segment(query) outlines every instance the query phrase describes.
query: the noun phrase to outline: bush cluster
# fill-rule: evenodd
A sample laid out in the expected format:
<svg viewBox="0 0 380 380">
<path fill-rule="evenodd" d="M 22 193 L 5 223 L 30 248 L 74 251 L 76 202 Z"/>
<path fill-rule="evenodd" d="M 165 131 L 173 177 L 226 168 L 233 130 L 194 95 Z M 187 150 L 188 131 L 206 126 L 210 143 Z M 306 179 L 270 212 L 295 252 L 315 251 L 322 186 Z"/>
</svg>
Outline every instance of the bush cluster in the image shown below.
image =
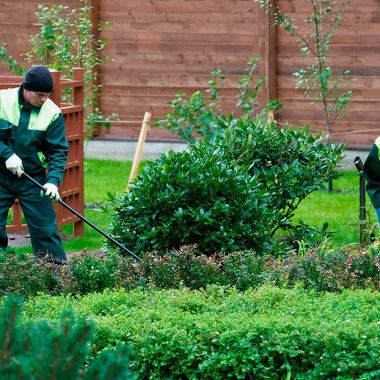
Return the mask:
<svg viewBox="0 0 380 380">
<path fill-rule="evenodd" d="M 191 147 L 191 152 L 169 152 L 147 166 L 127 194 L 113 198 L 112 205 L 114 212 L 111 228 L 111 233 L 117 240 L 137 254 L 153 251 L 165 252 L 183 245 L 197 244 L 199 251 L 209 256 L 216 252 L 231 252 L 238 249 L 263 249 L 269 238 L 265 225 L 275 218 L 273 208 L 268 207 L 269 198 L 258 177 L 251 176 L 231 159 L 225 159 L 225 153 L 220 149 L 214 149 L 203 142 Z"/>
<path fill-rule="evenodd" d="M 0 296 L 10 293 L 20 294 L 24 296 L 32 296 L 42 292 L 52 294 L 59 294 L 63 289 L 62 283 L 59 277 L 59 272 L 54 265 L 41 259 L 37 259 L 32 255 L 25 255 L 19 256 L 13 251 L 9 249 L 8 252 L 0 255 Z"/>
<path fill-rule="evenodd" d="M 322 253 L 312 250 L 301 256 L 297 253 L 292 253 L 284 257 L 270 255 L 264 256 L 258 255 L 253 251 L 238 251 L 227 255 L 222 253 L 209 257 L 196 255 L 196 247 L 182 247 L 181 250 L 171 252 L 163 256 L 156 252 L 145 255 L 141 263 L 133 267 L 141 282 L 159 289 L 178 288 L 184 285 L 191 289 L 199 289 L 212 284 L 231 286 L 243 291 L 257 287 L 264 284 L 273 284 L 281 288 L 293 288 L 300 285 L 309 290 L 335 292 L 339 293 L 344 289 L 365 289 L 380 290 L 380 253 L 368 251 L 350 252 L 343 251 Z"/>
<path fill-rule="evenodd" d="M 281 128 L 264 118 L 246 116 L 236 119 L 231 115 L 227 118 L 220 116 L 215 124 L 217 132 L 212 141 L 201 140 L 189 146 L 188 151 L 176 153 L 172 151 L 149 163 L 132 184 L 129 192 L 120 196 L 110 196 L 110 204 L 114 211 L 110 228 L 111 234 L 138 255 L 153 251 L 165 254 L 167 250 L 178 249 L 183 245 L 196 244 L 201 252 L 209 256 L 219 252 L 230 253 L 234 251 L 251 249 L 260 254 L 265 254 L 274 249 L 276 238 L 279 233 L 290 235 L 299 233 L 292 220 L 294 212 L 302 201 L 312 192 L 322 188 L 327 181 L 337 178 L 340 174 L 336 169 L 343 155 L 345 146 L 323 145 L 321 133 L 314 136 L 308 127 L 291 128 L 287 127 Z"/>
<path fill-rule="evenodd" d="M 372 249 L 355 252 L 342 250 L 338 252 L 311 250 L 303 254 L 291 253 L 284 257 L 271 255 L 261 256 L 250 250 L 216 254 L 209 257 L 199 253 L 196 245 L 182 246 L 179 250 L 172 250 L 163 255 L 158 252 L 151 252 L 144 255 L 141 261 L 137 262 L 131 258 L 110 254 L 95 255 L 85 252 L 72 258 L 70 265 L 59 270 L 48 263 L 37 261 L 32 257 L 20 257 L 10 255 L 0 263 L 0 294 L 5 295 L 12 293 L 28 296 L 33 296 L 42 292 L 53 295 L 62 294 L 83 295 L 89 293 L 98 293 L 107 289 L 122 288 L 129 291 L 137 288 L 154 289 L 171 289 L 185 287 L 195 290 L 214 284 L 233 287 L 242 291 L 270 283 L 282 288 L 291 288 L 301 285 L 308 290 L 339 292 L 346 288 L 380 290 L 380 253 L 378 249 Z"/>
<path fill-rule="evenodd" d="M 40 296 L 32 299 L 25 305 L 24 318 L 35 320 L 48 316 L 52 322 L 59 320 L 63 308 L 72 307 L 80 318 L 89 316 L 97 322 L 91 345 L 94 354 L 125 343 L 133 349 L 130 358 L 133 371 L 140 379 L 201 379 L 205 380 L 246 379 L 293 379 L 314 380 L 337 379 L 375 379 L 379 377 L 380 333 L 379 327 L 380 315 L 379 307 L 380 293 L 367 290 L 344 290 L 341 294 L 308 292 L 300 287 L 292 289 L 280 289 L 268 285 L 242 292 L 232 288 L 227 288 L 213 285 L 198 291 L 191 291 L 187 288 L 153 291 L 138 289 L 128 292 L 119 290 L 72 298 Z"/>
</svg>

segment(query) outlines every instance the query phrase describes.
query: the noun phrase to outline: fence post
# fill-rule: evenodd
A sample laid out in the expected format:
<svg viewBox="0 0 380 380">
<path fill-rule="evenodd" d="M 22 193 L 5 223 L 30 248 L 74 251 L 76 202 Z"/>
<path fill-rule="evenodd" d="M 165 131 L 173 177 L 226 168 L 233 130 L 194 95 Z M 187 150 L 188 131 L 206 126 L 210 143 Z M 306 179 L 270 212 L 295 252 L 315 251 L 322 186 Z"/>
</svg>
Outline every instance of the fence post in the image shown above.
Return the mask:
<svg viewBox="0 0 380 380">
<path fill-rule="evenodd" d="M 50 70 L 50 72 L 53 78 L 54 86 L 53 92 L 50 94 L 50 98 L 59 108 L 61 105 L 61 85 L 60 72 L 56 70 Z"/>
</svg>

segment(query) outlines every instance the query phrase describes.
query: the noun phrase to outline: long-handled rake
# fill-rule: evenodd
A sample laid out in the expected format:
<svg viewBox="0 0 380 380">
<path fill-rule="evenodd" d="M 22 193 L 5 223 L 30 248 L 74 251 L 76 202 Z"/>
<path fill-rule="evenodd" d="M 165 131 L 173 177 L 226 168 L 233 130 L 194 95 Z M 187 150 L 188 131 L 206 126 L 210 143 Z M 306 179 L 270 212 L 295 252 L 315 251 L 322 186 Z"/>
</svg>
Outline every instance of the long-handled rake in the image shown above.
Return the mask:
<svg viewBox="0 0 380 380">
<path fill-rule="evenodd" d="M 92 223 L 74 209 L 60 199 L 59 199 L 57 203 L 59 203 L 78 217 L 103 236 L 113 243 L 114 244 L 119 248 L 126 252 L 133 257 L 138 260 L 142 259 L 139 257 L 127 248 L 114 239 Z M 46 191 L 46 188 L 45 188 L 39 183 L 30 176 L 27 173 L 23 172 L 23 175 L 29 180 L 41 189 L 41 190 Z"/>
</svg>

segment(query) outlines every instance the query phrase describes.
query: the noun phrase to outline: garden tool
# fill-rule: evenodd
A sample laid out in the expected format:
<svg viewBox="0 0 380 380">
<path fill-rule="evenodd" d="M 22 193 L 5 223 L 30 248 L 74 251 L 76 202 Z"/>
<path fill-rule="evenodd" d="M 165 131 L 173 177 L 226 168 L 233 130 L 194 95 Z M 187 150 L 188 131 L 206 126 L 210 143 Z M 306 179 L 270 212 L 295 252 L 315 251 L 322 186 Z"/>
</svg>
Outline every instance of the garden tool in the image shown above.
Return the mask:
<svg viewBox="0 0 380 380">
<path fill-rule="evenodd" d="M 99 233 L 125 252 L 132 256 L 137 260 L 141 260 L 141 258 L 139 257 L 127 248 L 114 239 L 92 223 L 83 216 L 60 199 L 58 199 L 57 203 L 59 203 L 66 208 Z M 46 191 L 45 187 L 43 186 L 26 173 L 24 172 L 23 171 L 23 175 L 41 189 L 41 190 Z"/>
</svg>

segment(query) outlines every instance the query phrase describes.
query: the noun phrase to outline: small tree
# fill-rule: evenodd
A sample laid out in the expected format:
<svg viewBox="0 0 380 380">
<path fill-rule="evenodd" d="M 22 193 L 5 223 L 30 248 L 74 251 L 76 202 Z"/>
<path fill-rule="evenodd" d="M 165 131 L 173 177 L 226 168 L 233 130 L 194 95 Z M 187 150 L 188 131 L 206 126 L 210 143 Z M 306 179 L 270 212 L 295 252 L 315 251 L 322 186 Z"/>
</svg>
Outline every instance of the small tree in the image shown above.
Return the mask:
<svg viewBox="0 0 380 380">
<path fill-rule="evenodd" d="M 299 52 L 301 56 L 310 57 L 315 57 L 315 62 L 311 65 L 298 70 L 293 74 L 296 78 L 295 87 L 303 90 L 306 97 L 310 98 L 312 103 L 323 110 L 326 129 L 326 138 L 329 144 L 331 141 L 331 129 L 336 120 L 346 116 L 348 102 L 351 98 L 352 94 L 351 90 L 344 91 L 344 88 L 349 86 L 348 77 L 351 71 L 347 70 L 335 76 L 332 69 L 328 64 L 328 55 L 332 39 L 341 24 L 344 12 L 348 9 L 350 2 L 342 2 L 338 5 L 334 2 L 323 0 L 309 0 L 312 9 L 311 15 L 307 17 L 305 21 L 310 27 L 310 34 L 306 35 L 301 35 L 298 31 L 298 27 L 292 18 L 287 14 L 282 13 L 280 9 L 272 4 L 272 0 L 257 0 L 266 13 L 271 15 L 273 19 L 273 25 L 278 25 L 295 38 L 299 44 Z M 331 181 L 328 188 L 332 189 Z"/>
<path fill-rule="evenodd" d="M 222 108 L 221 104 L 223 97 L 220 92 L 222 86 L 224 85 L 226 78 L 220 69 L 215 69 L 212 73 L 212 78 L 208 83 L 209 87 L 205 92 L 211 95 L 207 100 L 201 91 L 197 91 L 189 97 L 182 91 L 177 92 L 176 99 L 167 103 L 172 106 L 173 110 L 166 115 L 163 119 L 156 121 L 156 125 L 162 128 L 165 128 L 173 134 L 177 134 L 179 139 L 188 142 L 190 145 L 196 141 L 196 136 L 211 141 L 215 138 L 215 126 L 214 122 L 217 118 L 217 116 L 222 114 Z M 266 79 L 266 76 L 259 77 L 256 83 L 254 83 L 254 76 L 260 56 L 255 56 L 247 62 L 246 73 L 237 82 L 238 93 L 236 106 L 241 110 L 240 115 L 249 114 L 253 114 L 257 105 L 257 99 L 262 85 Z M 277 110 L 281 110 L 281 104 L 276 100 L 268 102 L 267 109 Z"/>
<path fill-rule="evenodd" d="M 84 104 L 87 132 L 91 133 L 94 128 L 101 122 L 108 126 L 111 119 L 118 118 L 115 113 L 109 116 L 104 116 L 96 104 L 102 87 L 98 83 L 98 68 L 112 59 L 108 56 L 101 57 L 101 52 L 109 41 L 101 34 L 110 28 L 109 22 L 104 22 L 94 25 L 91 18 L 91 11 L 93 7 L 85 5 L 89 0 L 81 0 L 84 5 L 77 9 L 71 9 L 67 6 L 59 5 L 54 5 L 50 7 L 40 4 L 36 13 L 40 27 L 40 33 L 31 36 L 30 40 L 31 50 L 23 55 L 30 64 L 43 64 L 50 68 L 60 71 L 63 77 L 71 79 L 74 67 L 80 67 L 84 69 L 84 91 L 85 95 Z M 8 64 L 9 69 L 18 75 L 24 75 L 28 69 L 20 65 L 8 54 L 7 45 L 3 44 L 0 49 L 0 60 Z M 71 100 L 71 92 L 68 88 L 64 100 Z M 99 38 L 95 37 L 93 33 L 95 26 L 99 32 Z"/>
</svg>

